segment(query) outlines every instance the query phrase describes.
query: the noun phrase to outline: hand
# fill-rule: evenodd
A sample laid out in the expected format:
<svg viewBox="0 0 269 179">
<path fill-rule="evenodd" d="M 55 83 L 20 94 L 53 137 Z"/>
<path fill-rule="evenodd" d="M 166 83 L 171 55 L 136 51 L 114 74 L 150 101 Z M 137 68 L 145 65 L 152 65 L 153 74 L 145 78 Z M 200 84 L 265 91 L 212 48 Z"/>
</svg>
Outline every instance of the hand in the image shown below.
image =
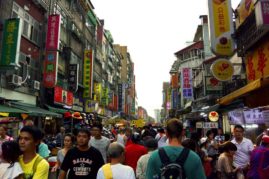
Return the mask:
<svg viewBox="0 0 269 179">
<path fill-rule="evenodd" d="M 51 172 L 56 172 L 58 168 L 59 167 L 55 166 L 51 169 Z"/>
</svg>

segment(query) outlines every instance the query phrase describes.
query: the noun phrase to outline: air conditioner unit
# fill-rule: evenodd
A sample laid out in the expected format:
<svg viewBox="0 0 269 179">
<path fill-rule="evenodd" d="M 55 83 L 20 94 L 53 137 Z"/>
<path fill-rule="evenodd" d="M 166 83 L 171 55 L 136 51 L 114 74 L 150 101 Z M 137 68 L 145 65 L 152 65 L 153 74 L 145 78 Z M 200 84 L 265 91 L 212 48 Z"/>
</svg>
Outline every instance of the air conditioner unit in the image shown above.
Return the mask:
<svg viewBox="0 0 269 179">
<path fill-rule="evenodd" d="M 34 80 L 33 84 L 34 83 L 33 87 L 35 88 L 33 89 L 40 90 L 40 82 L 35 80 Z"/>
<path fill-rule="evenodd" d="M 11 76 L 11 81 L 10 81 L 13 85 L 17 86 L 21 86 L 22 84 L 22 77 L 14 74 Z"/>
</svg>

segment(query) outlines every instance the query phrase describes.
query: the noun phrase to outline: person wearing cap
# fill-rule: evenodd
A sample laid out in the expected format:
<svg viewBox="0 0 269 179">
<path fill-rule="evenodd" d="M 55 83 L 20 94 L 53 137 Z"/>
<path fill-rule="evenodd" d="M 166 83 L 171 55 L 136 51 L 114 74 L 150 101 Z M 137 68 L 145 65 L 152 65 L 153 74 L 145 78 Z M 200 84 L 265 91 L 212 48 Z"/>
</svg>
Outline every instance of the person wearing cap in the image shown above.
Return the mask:
<svg viewBox="0 0 269 179">
<path fill-rule="evenodd" d="M 268 135 L 264 135 L 262 138 L 261 143 L 262 144 L 252 151 L 254 152 L 251 153 L 250 164 L 250 170 L 248 171 L 247 178 L 252 179 L 268 179 L 269 177 L 269 137 Z"/>
<path fill-rule="evenodd" d="M 137 163 L 136 173 L 136 177 L 139 179 L 146 179 L 146 173 L 148 161 L 153 151 L 155 151 L 158 147 L 158 141 L 156 139 L 150 138 L 152 139 L 149 139 L 145 141 L 145 145 L 148 151 L 148 154 L 146 154 L 140 157 Z"/>
</svg>

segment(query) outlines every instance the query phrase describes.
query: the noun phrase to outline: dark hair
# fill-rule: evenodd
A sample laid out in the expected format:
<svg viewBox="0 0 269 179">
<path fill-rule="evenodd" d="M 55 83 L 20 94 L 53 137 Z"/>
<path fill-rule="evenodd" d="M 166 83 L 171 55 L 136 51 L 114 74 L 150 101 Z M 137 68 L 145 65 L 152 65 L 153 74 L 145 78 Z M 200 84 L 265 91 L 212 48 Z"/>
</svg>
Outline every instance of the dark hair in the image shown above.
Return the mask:
<svg viewBox="0 0 269 179">
<path fill-rule="evenodd" d="M 156 139 L 150 138 L 145 141 L 145 146 L 150 150 L 154 150 L 158 148 L 158 141 Z"/>
<path fill-rule="evenodd" d="M 18 143 L 15 141 L 7 141 L 2 144 L 2 155 L 3 159 L 11 164 L 9 167 L 12 167 L 13 166 L 15 162 L 17 162 L 19 157 L 21 154 L 20 148 Z"/>
<path fill-rule="evenodd" d="M 34 126 L 24 126 L 20 131 L 20 133 L 25 132 L 29 133 L 33 138 L 35 142 L 41 140 L 42 138 L 42 134 L 41 130 Z"/>
<path fill-rule="evenodd" d="M 2 127 L 6 132 L 8 130 L 7 126 L 3 125 L 0 125 L 0 127 Z"/>
<path fill-rule="evenodd" d="M 91 135 L 90 131 L 86 128 L 82 128 L 78 130 L 77 134 L 82 133 L 84 133 L 88 135 L 89 138 Z"/>
<path fill-rule="evenodd" d="M 196 151 L 196 144 L 194 140 L 190 139 L 186 139 L 182 142 L 182 146 L 187 148 L 193 151 Z"/>
<path fill-rule="evenodd" d="M 171 119 L 167 122 L 167 126 L 166 130 L 167 130 L 168 137 L 173 138 L 177 138 L 181 137 L 183 129 L 183 125 L 182 124 L 178 119 L 174 118 L 172 119 Z"/>
<path fill-rule="evenodd" d="M 133 135 L 132 133 L 131 140 L 132 142 L 137 144 L 138 143 L 140 142 L 141 138 L 139 134 L 138 133 L 134 133 Z"/>
<path fill-rule="evenodd" d="M 66 137 L 70 137 L 73 144 L 75 142 L 75 138 L 74 137 L 71 133 L 68 133 L 64 135 L 64 140 L 65 138 Z"/>
<path fill-rule="evenodd" d="M 103 128 L 103 125 L 102 124 L 98 122 L 98 124 L 96 121 L 94 124 L 93 122 L 92 128 L 96 127 L 96 128 L 100 129 L 101 132 Z"/>
<path fill-rule="evenodd" d="M 164 128 L 159 128 L 158 127 L 157 132 L 162 133 L 164 133 L 164 131 L 165 133 Z"/>
<path fill-rule="evenodd" d="M 211 130 L 208 130 L 206 133 L 207 138 L 208 137 L 212 134 L 213 134 L 215 133 Z"/>
<path fill-rule="evenodd" d="M 224 143 L 219 146 L 219 149 L 222 154 L 222 152 L 237 151 L 237 149 L 236 145 L 229 141 L 228 141 Z"/>
<path fill-rule="evenodd" d="M 240 125 L 235 125 L 234 130 L 237 129 L 242 129 L 243 133 L 244 132 L 244 128 Z"/>
</svg>

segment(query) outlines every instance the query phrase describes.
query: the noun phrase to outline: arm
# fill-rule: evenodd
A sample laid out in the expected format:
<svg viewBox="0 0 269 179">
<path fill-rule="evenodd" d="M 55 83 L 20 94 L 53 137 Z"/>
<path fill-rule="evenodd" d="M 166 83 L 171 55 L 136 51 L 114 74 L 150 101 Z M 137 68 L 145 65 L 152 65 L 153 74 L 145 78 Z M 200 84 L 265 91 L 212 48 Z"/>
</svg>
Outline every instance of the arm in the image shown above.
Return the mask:
<svg viewBox="0 0 269 179">
<path fill-rule="evenodd" d="M 136 177 L 139 179 L 143 177 L 143 169 L 142 162 L 142 158 L 141 156 L 137 163 L 136 173 Z"/>
<path fill-rule="evenodd" d="M 149 179 L 153 179 L 157 176 L 159 176 L 159 166 L 155 164 L 158 163 L 155 159 L 157 157 L 158 153 L 155 154 L 154 152 L 149 159 L 146 172 L 146 178 Z"/>
<path fill-rule="evenodd" d="M 59 179 L 66 179 L 66 176 L 67 172 L 66 172 L 62 170 L 61 170 L 59 175 Z"/>
</svg>

